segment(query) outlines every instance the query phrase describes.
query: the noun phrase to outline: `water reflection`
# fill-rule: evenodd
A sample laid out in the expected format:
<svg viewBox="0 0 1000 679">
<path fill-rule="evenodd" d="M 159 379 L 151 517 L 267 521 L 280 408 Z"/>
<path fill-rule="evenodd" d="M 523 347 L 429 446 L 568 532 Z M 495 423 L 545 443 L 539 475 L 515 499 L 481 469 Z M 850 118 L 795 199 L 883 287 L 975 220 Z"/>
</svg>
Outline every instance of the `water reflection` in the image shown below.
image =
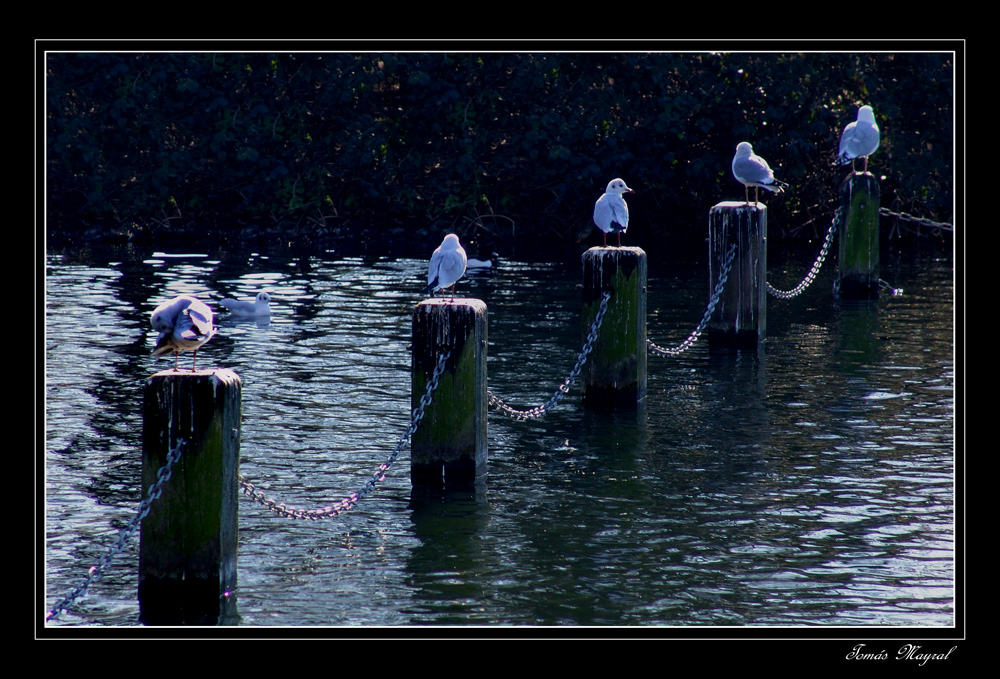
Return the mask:
<svg viewBox="0 0 1000 679">
<path fill-rule="evenodd" d="M 515 422 L 491 413 L 489 489 L 483 497 L 415 498 L 402 458 L 373 496 L 339 519 L 317 525 L 277 519 L 246 499 L 240 501 L 239 603 L 240 625 L 953 625 L 953 373 L 951 260 L 934 255 L 894 261 L 883 269 L 905 296 L 858 305 L 839 302 L 829 294 L 833 273 L 826 270 L 800 300 L 768 300 L 768 339 L 759 352 L 711 355 L 702 341 L 677 359 L 651 357 L 646 407 L 633 414 L 584 413 L 574 392 L 542 421 Z M 236 370 L 243 380 L 242 474 L 293 506 L 321 506 L 357 489 L 397 443 L 409 420 L 410 318 L 426 268 L 424 261 L 192 253 L 186 256 L 121 251 L 113 258 L 50 256 L 46 281 L 46 601 L 50 603 L 77 584 L 131 518 L 138 501 L 141 384 L 155 369 L 148 315 L 161 300 L 186 292 L 210 300 L 274 291 L 269 322 L 217 315 L 220 333 L 199 352 L 199 361 Z M 498 274 L 461 281 L 464 291 L 489 305 L 489 388 L 519 409 L 544 403 L 572 367 L 581 343 L 579 265 L 502 262 Z M 662 346 L 676 346 L 702 318 L 708 282 L 702 263 L 695 260 L 650 270 L 648 336 Z M 132 545 L 90 593 L 54 624 L 137 625 L 137 545 Z"/>
</svg>

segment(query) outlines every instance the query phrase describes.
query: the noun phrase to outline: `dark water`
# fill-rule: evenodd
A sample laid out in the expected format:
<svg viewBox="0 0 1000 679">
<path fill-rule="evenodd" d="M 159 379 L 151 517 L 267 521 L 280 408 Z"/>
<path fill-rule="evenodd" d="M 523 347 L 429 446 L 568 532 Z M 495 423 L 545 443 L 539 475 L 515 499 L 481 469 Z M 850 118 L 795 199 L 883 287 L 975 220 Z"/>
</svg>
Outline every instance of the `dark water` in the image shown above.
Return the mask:
<svg viewBox="0 0 1000 679">
<path fill-rule="evenodd" d="M 408 448 L 378 490 L 345 515 L 319 524 L 279 519 L 241 495 L 237 608 L 243 626 L 896 626 L 947 628 L 955 625 L 954 290 L 951 252 L 918 246 L 883 255 L 882 276 L 906 294 L 869 303 L 838 302 L 830 292 L 836 264 L 830 261 L 812 286 L 794 301 L 768 297 L 768 339 L 759 352 L 711 356 L 703 340 L 677 359 L 650 356 L 647 407 L 638 414 L 601 415 L 580 410 L 577 390 L 541 421 L 515 422 L 491 411 L 488 485 L 485 497 L 416 502 L 410 495 Z M 410 323 L 426 261 L 123 252 L 49 255 L 46 282 L 45 606 L 51 606 L 83 579 L 133 516 L 139 502 L 141 403 L 144 378 L 171 363 L 153 360 L 149 314 L 156 304 L 181 292 L 211 299 L 273 291 L 271 323 L 217 318 L 221 330 L 199 355 L 199 365 L 231 368 L 243 378 L 242 473 L 269 494 L 294 506 L 320 507 L 360 487 L 400 440 L 409 420 Z M 544 403 L 572 367 L 580 347 L 580 264 L 504 262 L 496 275 L 461 282 L 458 291 L 488 304 L 490 390 L 519 408 Z M 677 346 L 697 324 L 708 298 L 707 265 L 696 257 L 689 262 L 650 261 L 648 335 L 660 346 Z M 137 536 L 90 592 L 50 625 L 138 626 Z M 769 253 L 769 282 L 789 290 L 805 275 L 815 253 Z"/>
</svg>

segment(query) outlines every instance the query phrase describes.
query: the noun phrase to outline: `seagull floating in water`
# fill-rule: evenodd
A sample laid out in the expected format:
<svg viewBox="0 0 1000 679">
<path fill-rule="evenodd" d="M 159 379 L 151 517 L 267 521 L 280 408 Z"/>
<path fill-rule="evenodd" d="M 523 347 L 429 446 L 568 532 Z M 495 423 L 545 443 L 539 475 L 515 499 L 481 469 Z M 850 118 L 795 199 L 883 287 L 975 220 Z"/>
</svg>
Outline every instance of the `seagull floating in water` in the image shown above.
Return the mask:
<svg viewBox="0 0 1000 679">
<path fill-rule="evenodd" d="M 488 270 L 494 267 L 496 262 L 497 253 L 493 252 L 489 257 L 472 257 L 467 259 L 467 269 Z"/>
<path fill-rule="evenodd" d="M 454 297 L 455 283 L 465 274 L 467 265 L 467 255 L 460 243 L 457 234 L 448 234 L 444 239 L 441 245 L 432 253 L 428 268 L 428 284 L 421 292 L 425 294 L 441 289 L 443 298 L 445 288 L 452 287 L 452 301 Z"/>
<path fill-rule="evenodd" d="M 840 143 L 838 157 L 834 164 L 839 165 L 851 164 L 853 172 L 857 173 L 854 167 L 854 160 L 858 158 L 864 158 L 864 168 L 862 173 L 867 172 L 868 157 L 878 148 L 880 140 L 880 132 L 875 120 L 872 107 L 867 104 L 859 108 L 857 120 L 847 125 L 843 131 Z"/>
<path fill-rule="evenodd" d="M 755 188 L 755 204 L 758 199 L 758 187 L 780 194 L 788 184 L 776 179 L 766 160 L 754 154 L 751 144 L 747 142 L 742 142 L 737 145 L 736 153 L 732 162 L 732 169 L 734 177 L 745 186 L 746 202 L 750 204 L 748 190 L 751 185 Z"/>
<path fill-rule="evenodd" d="M 232 299 L 224 299 L 219 302 L 220 305 L 228 309 L 234 316 L 249 317 L 257 317 L 270 316 L 270 310 L 269 303 L 271 299 L 267 292 L 261 292 L 257 294 L 254 302 L 250 302 Z"/>
<path fill-rule="evenodd" d="M 621 247 L 621 234 L 626 232 L 629 218 L 628 207 L 623 197 L 623 193 L 634 193 L 621 178 L 615 178 L 609 182 L 606 188 L 606 192 L 598 199 L 595 205 L 593 217 L 595 223 L 604 234 L 604 246 L 607 247 L 607 233 L 618 233 L 618 246 Z"/>
<path fill-rule="evenodd" d="M 159 334 L 152 355 L 156 357 L 175 352 L 175 363 L 174 370 L 178 369 L 177 365 L 181 351 L 186 350 L 193 351 L 192 371 L 195 370 L 197 350 L 215 334 L 213 323 L 213 313 L 207 305 L 192 296 L 181 295 L 156 307 L 151 316 L 151 325 Z"/>
</svg>

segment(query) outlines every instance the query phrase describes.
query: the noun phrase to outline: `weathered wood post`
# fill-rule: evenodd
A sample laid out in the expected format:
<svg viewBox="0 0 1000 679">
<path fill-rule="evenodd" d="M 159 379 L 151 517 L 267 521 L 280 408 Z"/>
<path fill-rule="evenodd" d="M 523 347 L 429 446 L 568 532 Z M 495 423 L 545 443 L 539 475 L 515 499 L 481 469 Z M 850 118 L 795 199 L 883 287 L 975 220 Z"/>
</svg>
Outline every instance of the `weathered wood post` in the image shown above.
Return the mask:
<svg viewBox="0 0 1000 679">
<path fill-rule="evenodd" d="M 736 250 L 724 289 L 707 327 L 710 350 L 756 349 L 766 338 L 766 250 L 767 216 L 766 207 L 761 203 L 748 204 L 740 201 L 725 201 L 711 207 L 709 219 L 709 294 L 712 295 L 731 244 L 736 243 Z"/>
<path fill-rule="evenodd" d="M 851 173 L 840 186 L 840 196 L 843 220 L 839 243 L 839 270 L 838 287 L 840 296 L 849 299 L 877 299 L 879 292 L 879 223 L 880 189 L 877 179 L 870 173 L 861 174 Z"/>
<path fill-rule="evenodd" d="M 143 498 L 149 487 L 157 482 L 157 473 L 167 460 L 167 455 L 182 439 L 186 442 L 168 480 L 162 486 L 162 495 L 152 503 L 140 529 L 139 587 L 140 621 L 153 625 L 197 624 L 210 625 L 230 620 L 235 614 L 235 598 L 230 596 L 237 583 L 238 472 L 241 417 L 241 380 L 235 372 L 224 369 L 205 369 L 194 371 L 164 370 L 148 378 L 144 392 L 144 413 L 142 466 Z"/>
<path fill-rule="evenodd" d="M 416 409 L 444 349 L 451 351 L 439 383 L 411 441 L 411 481 L 414 487 L 426 490 L 466 490 L 485 485 L 487 470 L 487 305 L 479 299 L 459 298 L 452 300 L 432 298 L 422 301 L 414 310 L 412 322 L 412 371 L 411 398 L 412 408 Z"/>
<path fill-rule="evenodd" d="M 647 270 L 646 253 L 639 247 L 592 247 L 583 254 L 583 304 L 582 321 L 583 339 L 587 338 L 599 309 L 604 291 L 609 288 L 613 293 L 592 351 L 581 373 L 584 407 L 597 410 L 618 410 L 635 409 L 645 401 L 647 380 L 646 314 Z"/>
</svg>

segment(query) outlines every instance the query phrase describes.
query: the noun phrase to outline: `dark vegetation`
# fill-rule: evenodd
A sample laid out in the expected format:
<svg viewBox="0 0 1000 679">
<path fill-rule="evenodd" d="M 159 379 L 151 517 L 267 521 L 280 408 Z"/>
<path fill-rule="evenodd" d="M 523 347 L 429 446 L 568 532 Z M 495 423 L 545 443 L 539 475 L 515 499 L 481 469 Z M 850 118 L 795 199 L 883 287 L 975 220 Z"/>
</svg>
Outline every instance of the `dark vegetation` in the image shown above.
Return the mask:
<svg viewBox="0 0 1000 679">
<path fill-rule="evenodd" d="M 394 53 L 49 53 L 46 64 L 47 230 L 49 246 L 126 240 L 169 246 L 193 241 L 255 246 L 351 247 L 430 251 L 449 230 L 488 243 L 503 255 L 524 254 L 568 244 L 593 245 L 601 240 L 591 221 L 592 206 L 610 179 L 621 175 L 636 192 L 629 199 L 633 222 L 624 242 L 651 249 L 668 244 L 704 241 L 709 207 L 721 201 L 743 199 L 743 187 L 732 178 L 730 164 L 737 142 L 749 141 L 791 187 L 784 196 L 767 196 L 771 237 L 803 241 L 823 236 L 837 204 L 837 189 L 848 170 L 831 166 L 842 130 L 863 103 L 873 104 L 883 140 L 869 167 L 880 180 L 883 207 L 940 222 L 953 221 L 953 65 L 950 53 L 766 54 Z"/>
</svg>

